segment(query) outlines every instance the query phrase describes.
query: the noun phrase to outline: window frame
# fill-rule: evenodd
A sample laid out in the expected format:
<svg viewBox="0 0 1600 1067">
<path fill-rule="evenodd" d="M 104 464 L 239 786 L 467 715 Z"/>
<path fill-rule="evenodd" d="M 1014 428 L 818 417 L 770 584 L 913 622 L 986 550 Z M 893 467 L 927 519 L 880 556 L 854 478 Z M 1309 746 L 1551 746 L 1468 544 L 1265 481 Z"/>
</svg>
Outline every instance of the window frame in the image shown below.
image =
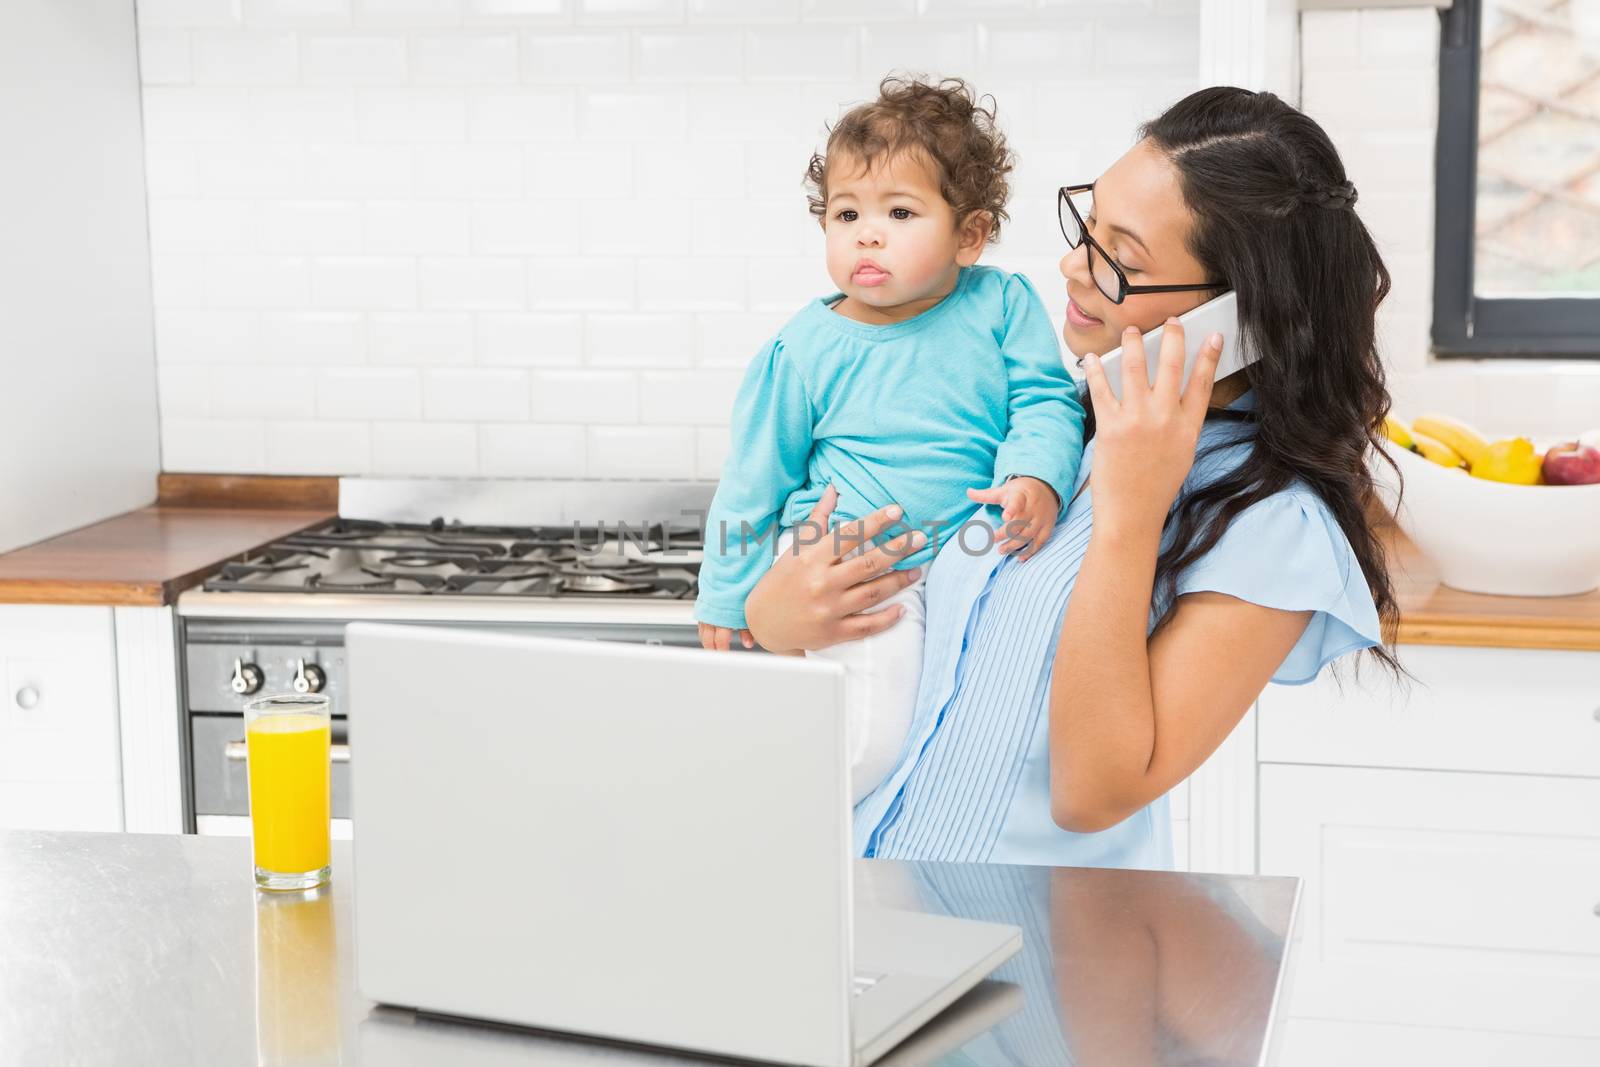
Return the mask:
<svg viewBox="0 0 1600 1067">
<path fill-rule="evenodd" d="M 1474 291 L 1475 220 L 1482 0 L 1459 0 L 1441 13 L 1435 219 L 1433 335 L 1434 353 L 1443 358 L 1523 358 L 1600 359 L 1600 297 L 1478 297 Z"/>
</svg>

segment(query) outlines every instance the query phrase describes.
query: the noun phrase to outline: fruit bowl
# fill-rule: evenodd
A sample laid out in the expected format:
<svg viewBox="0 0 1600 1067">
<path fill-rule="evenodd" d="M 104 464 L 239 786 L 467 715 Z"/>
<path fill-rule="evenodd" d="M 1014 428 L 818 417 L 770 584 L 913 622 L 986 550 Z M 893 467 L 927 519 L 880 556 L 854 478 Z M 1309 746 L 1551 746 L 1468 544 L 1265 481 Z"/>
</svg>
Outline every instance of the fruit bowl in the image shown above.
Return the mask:
<svg viewBox="0 0 1600 1067">
<path fill-rule="evenodd" d="M 1459 590 L 1499 595 L 1554 596 L 1580 594 L 1600 587 L 1600 485 L 1519 485 L 1485 480 L 1434 463 L 1388 441 L 1382 443 L 1404 480 L 1404 491 L 1396 508 L 1398 485 L 1394 469 L 1373 453 L 1370 463 L 1380 499 L 1406 534 L 1436 565 L 1443 583 Z"/>
</svg>

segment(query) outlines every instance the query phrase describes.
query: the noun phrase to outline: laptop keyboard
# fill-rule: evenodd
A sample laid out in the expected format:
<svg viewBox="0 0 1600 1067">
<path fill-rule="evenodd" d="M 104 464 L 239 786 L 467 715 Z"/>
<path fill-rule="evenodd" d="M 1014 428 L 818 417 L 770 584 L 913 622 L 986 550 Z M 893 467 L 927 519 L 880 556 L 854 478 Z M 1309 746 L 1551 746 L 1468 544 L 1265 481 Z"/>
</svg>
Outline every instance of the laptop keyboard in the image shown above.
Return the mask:
<svg viewBox="0 0 1600 1067">
<path fill-rule="evenodd" d="M 853 975 L 852 988 L 852 996 L 858 996 L 875 985 L 886 976 L 881 974 L 857 973 Z"/>
</svg>

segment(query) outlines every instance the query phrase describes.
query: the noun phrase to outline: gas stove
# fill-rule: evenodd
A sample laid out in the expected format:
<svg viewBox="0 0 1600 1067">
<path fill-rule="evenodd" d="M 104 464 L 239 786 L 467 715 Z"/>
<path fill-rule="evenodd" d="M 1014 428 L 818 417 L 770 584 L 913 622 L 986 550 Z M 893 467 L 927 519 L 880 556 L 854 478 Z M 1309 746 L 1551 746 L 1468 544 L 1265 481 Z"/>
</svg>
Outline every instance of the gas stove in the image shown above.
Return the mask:
<svg viewBox="0 0 1600 1067">
<path fill-rule="evenodd" d="M 319 595 L 558 598 L 609 598 L 693 601 L 703 543 L 700 529 L 658 523 L 646 525 L 499 526 L 467 525 L 438 518 L 424 525 L 337 518 L 288 537 L 227 564 L 202 586 L 207 593 L 294 593 Z"/>
<path fill-rule="evenodd" d="M 485 629 L 574 640 L 605 640 L 699 648 L 693 610 L 702 550 L 701 525 L 711 486 L 622 483 L 520 484 L 433 482 L 371 483 L 358 479 L 341 482 L 341 517 L 333 518 L 229 561 L 201 585 L 178 598 L 190 828 L 206 833 L 241 832 L 248 829 L 242 710 L 245 702 L 270 694 L 320 692 L 330 697 L 337 760 L 331 768 L 335 826 L 346 825 L 350 762 L 361 758 L 348 716 L 344 630 L 353 621 Z M 542 692 L 535 678 L 525 692 L 506 693 L 506 714 L 535 712 L 541 700 L 568 697 Z M 594 521 L 610 515 L 676 516 L 662 521 Z M 502 525 L 504 515 L 532 521 L 526 525 Z"/>
</svg>

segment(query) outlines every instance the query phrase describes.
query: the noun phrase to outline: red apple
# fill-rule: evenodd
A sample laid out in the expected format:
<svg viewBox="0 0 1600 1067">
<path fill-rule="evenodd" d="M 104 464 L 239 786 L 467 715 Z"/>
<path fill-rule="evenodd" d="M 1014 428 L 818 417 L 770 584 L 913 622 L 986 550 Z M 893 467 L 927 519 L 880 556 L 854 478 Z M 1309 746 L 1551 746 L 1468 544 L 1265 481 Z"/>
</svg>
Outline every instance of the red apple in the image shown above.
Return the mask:
<svg viewBox="0 0 1600 1067">
<path fill-rule="evenodd" d="M 1550 485 L 1582 485 L 1600 483 L 1600 449 L 1576 442 L 1566 442 L 1551 447 L 1547 452 L 1542 465 L 1543 480 Z"/>
</svg>

